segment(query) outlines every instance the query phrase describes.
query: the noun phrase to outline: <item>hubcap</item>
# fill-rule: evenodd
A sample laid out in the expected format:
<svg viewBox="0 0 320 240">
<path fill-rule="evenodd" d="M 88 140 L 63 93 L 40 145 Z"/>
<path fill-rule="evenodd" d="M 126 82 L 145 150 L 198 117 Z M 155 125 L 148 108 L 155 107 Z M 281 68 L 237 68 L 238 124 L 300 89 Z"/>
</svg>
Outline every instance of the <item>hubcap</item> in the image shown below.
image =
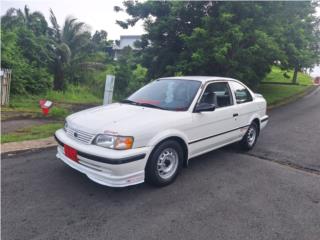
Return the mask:
<svg viewBox="0 0 320 240">
<path fill-rule="evenodd" d="M 248 143 L 251 147 L 254 143 L 256 138 L 256 130 L 252 127 L 250 127 L 248 131 L 247 138 Z"/>
<path fill-rule="evenodd" d="M 177 169 L 179 159 L 178 154 L 176 150 L 172 148 L 165 148 L 160 154 L 158 158 L 157 165 L 157 170 L 160 177 L 164 179 L 167 179 L 173 176 Z"/>
</svg>

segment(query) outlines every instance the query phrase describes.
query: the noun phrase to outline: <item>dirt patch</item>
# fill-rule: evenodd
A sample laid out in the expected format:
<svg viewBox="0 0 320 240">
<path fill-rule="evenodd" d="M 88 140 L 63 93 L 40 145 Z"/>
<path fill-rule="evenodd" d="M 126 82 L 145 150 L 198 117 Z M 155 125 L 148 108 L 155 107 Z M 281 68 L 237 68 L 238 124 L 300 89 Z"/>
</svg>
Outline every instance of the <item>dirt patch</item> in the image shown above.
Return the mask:
<svg viewBox="0 0 320 240">
<path fill-rule="evenodd" d="M 38 112 L 33 112 L 5 111 L 1 111 L 1 133 L 4 134 L 15 132 L 21 129 L 51 123 L 56 123 L 60 121 L 53 118 L 42 118 L 40 110 Z M 62 108 L 69 109 L 71 113 L 94 107 L 99 104 L 75 104 L 57 103 L 56 105 Z"/>
<path fill-rule="evenodd" d="M 10 111 L 1 111 L 1 121 L 14 120 L 26 119 L 26 118 L 30 119 L 35 118 L 39 118 L 41 116 L 41 112 L 28 112 Z"/>
<path fill-rule="evenodd" d="M 11 120 L 3 121 L 1 123 L 1 133 L 4 134 L 15 132 L 20 129 L 21 129 L 30 127 L 38 125 L 37 126 L 45 124 L 58 122 L 58 121 L 50 119 L 19 119 L 15 120 Z"/>
</svg>

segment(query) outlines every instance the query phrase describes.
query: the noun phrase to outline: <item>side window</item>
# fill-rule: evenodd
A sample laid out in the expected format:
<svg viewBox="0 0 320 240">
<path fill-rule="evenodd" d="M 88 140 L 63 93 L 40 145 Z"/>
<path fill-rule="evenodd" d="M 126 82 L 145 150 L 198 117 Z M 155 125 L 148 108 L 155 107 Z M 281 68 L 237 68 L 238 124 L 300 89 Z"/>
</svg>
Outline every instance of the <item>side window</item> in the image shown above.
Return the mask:
<svg viewBox="0 0 320 240">
<path fill-rule="evenodd" d="M 240 84 L 236 82 L 230 82 L 230 85 L 231 83 L 235 95 L 236 101 L 239 104 L 252 101 L 253 100 L 251 95 L 247 88 Z"/>
<path fill-rule="evenodd" d="M 216 108 L 229 106 L 233 104 L 231 92 L 229 88 L 228 83 L 224 82 L 217 82 L 215 83 L 210 83 L 206 88 L 204 92 L 200 101 L 201 102 L 203 102 L 216 105 Z"/>
</svg>

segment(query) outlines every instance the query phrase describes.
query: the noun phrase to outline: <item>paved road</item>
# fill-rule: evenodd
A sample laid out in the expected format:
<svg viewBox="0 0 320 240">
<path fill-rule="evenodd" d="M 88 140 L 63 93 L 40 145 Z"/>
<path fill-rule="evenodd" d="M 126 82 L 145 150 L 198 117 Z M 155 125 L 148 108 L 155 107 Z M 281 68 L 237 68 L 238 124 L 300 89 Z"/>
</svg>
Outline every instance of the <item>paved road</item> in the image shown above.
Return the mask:
<svg viewBox="0 0 320 240">
<path fill-rule="evenodd" d="M 275 109 L 270 113 L 270 121 L 267 130 L 263 132 L 255 149 L 250 154 L 269 159 L 292 164 L 298 166 L 312 170 L 320 171 L 320 87 L 318 87 L 316 91 L 313 92 L 299 101 L 286 106 Z"/>
<path fill-rule="evenodd" d="M 318 91 L 295 103 L 272 111 L 270 124 L 261 136 L 256 149 L 249 154 L 240 153 L 235 146 L 225 148 L 192 160 L 189 168 L 184 170 L 175 183 L 165 188 L 153 188 L 145 184 L 123 189 L 113 189 L 101 186 L 90 181 L 83 175 L 67 167 L 55 158 L 55 150 L 51 149 L 5 157 L 2 161 L 2 239 L 161 239 L 299 239 L 318 240 L 320 235 L 320 154 L 319 125 L 320 101 L 320 92 Z"/>
</svg>

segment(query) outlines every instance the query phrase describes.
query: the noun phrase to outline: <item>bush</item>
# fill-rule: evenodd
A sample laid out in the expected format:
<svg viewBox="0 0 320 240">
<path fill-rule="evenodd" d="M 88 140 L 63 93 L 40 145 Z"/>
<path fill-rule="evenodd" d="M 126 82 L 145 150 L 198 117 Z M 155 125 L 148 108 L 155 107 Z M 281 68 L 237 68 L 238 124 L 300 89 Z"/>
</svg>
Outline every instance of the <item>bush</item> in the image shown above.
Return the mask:
<svg viewBox="0 0 320 240">
<path fill-rule="evenodd" d="M 100 103 L 102 102 L 102 98 L 92 93 L 89 87 L 84 86 L 80 86 L 68 85 L 67 90 L 65 91 L 57 91 L 51 90 L 46 93 L 45 98 L 52 101 L 56 102 L 73 103 Z"/>
<path fill-rule="evenodd" d="M 12 69 L 11 93 L 16 94 L 25 94 L 29 93 L 34 94 L 41 94 L 45 93 L 48 89 L 52 87 L 52 75 L 48 73 L 47 69 L 43 67 L 36 66 L 35 62 L 31 62 L 23 56 L 23 51 L 17 44 L 18 39 L 18 35 L 14 31 L 10 32 L 5 31 L 1 31 L 2 35 L 2 46 L 1 44 L 2 56 L 1 67 L 6 68 Z"/>
<path fill-rule="evenodd" d="M 64 119 L 69 113 L 70 112 L 66 109 L 56 107 L 52 107 L 52 109 L 50 111 L 49 116 L 60 119 Z"/>
</svg>

